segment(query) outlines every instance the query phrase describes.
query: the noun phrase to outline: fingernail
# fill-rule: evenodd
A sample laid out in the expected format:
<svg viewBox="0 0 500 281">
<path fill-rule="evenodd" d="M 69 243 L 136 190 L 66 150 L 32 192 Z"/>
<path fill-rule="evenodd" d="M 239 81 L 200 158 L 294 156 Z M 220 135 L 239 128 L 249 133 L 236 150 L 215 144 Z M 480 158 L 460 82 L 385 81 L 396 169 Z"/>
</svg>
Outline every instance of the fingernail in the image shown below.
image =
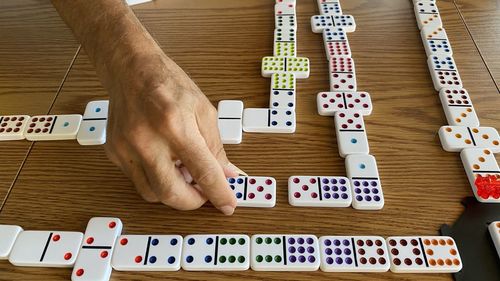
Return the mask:
<svg viewBox="0 0 500 281">
<path fill-rule="evenodd" d="M 229 162 L 227 166 L 227 167 L 231 169 L 240 175 L 244 176 L 248 176 L 248 174 L 243 171 L 239 168 L 230 162 Z"/>
<path fill-rule="evenodd" d="M 234 207 L 227 205 L 228 206 L 223 206 L 218 209 L 225 215 L 229 215 L 228 216 L 233 214 L 235 209 L 234 208 Z"/>
</svg>

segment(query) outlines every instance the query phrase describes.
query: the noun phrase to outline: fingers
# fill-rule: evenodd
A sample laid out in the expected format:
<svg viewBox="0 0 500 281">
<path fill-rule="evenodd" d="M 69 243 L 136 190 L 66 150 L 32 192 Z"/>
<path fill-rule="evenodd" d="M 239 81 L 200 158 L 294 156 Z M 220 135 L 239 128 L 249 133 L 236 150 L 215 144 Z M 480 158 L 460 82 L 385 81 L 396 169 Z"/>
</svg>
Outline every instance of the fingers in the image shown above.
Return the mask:
<svg viewBox="0 0 500 281">
<path fill-rule="evenodd" d="M 157 146 L 151 143 L 147 146 L 150 148 L 141 150 L 141 160 L 144 166 L 145 170 L 153 191 L 163 204 L 181 210 L 189 210 L 196 209 L 203 205 L 206 201 L 206 199 L 198 190 L 188 183 L 186 181 L 179 168 L 177 168 L 170 157 L 168 152 L 163 150 L 161 146 Z"/>
<path fill-rule="evenodd" d="M 178 155 L 183 164 L 186 166 L 196 182 L 201 188 L 205 196 L 211 201 L 213 205 L 226 215 L 232 215 L 236 206 L 236 199 L 227 182 L 224 170 L 219 161 L 212 153 L 208 147 L 203 136 L 196 130 L 184 138 L 182 142 L 177 143 L 178 149 Z"/>
</svg>

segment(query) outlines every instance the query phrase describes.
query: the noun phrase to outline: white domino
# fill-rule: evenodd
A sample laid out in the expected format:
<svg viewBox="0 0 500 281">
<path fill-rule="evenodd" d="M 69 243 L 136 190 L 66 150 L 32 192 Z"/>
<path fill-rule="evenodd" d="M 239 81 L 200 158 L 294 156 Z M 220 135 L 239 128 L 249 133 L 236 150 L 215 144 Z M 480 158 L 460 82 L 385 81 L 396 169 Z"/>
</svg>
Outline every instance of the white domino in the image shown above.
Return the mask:
<svg viewBox="0 0 500 281">
<path fill-rule="evenodd" d="M 442 105 L 449 125 L 456 126 L 461 126 L 476 127 L 480 126 L 480 123 L 473 105 L 467 90 L 463 89 L 454 89 L 442 88 L 439 94 Z"/>
<path fill-rule="evenodd" d="M 294 133 L 296 128 L 296 122 L 295 111 L 289 109 L 279 108 L 270 109 L 264 108 L 265 109 L 255 108 L 245 108 L 243 114 L 243 130 L 246 132 L 277 133 Z"/>
<path fill-rule="evenodd" d="M 371 155 L 353 154 L 347 156 L 345 159 L 345 164 L 347 175 L 351 182 L 351 187 L 353 191 L 352 207 L 356 209 L 369 210 L 375 210 L 382 209 L 384 205 L 384 197 L 381 182 L 378 171 L 376 159 Z"/>
<path fill-rule="evenodd" d="M 275 15 L 275 26 L 276 28 L 291 29 L 295 29 L 297 26 L 297 22 L 296 15 Z"/>
<path fill-rule="evenodd" d="M 278 3 L 276 4 L 275 5 L 275 15 L 279 16 L 286 15 L 296 15 L 295 3 Z"/>
<path fill-rule="evenodd" d="M 390 270 L 395 273 L 452 273 L 460 271 L 462 267 L 462 262 L 455 242 L 452 237 L 444 236 L 404 236 L 402 237 L 387 237 L 387 243 L 391 264 Z"/>
<path fill-rule="evenodd" d="M 310 73 L 310 66 L 308 58 L 296 57 L 264 57 L 262 61 L 261 73 L 263 77 L 271 77 L 272 74 L 279 73 L 289 73 L 294 74 L 296 79 L 301 79 L 308 78 Z"/>
<path fill-rule="evenodd" d="M 66 140 L 75 139 L 76 137 L 82 120 L 82 116 L 77 114 L 73 114 L 69 115 L 48 115 L 32 116 L 29 120 L 24 132 L 25 139 L 32 141 L 53 140 Z"/>
<path fill-rule="evenodd" d="M 317 94 L 317 106 L 318 114 L 325 116 L 332 116 L 338 111 L 356 111 L 360 112 L 364 115 L 370 115 L 373 107 L 370 95 L 366 92 L 322 92 Z"/>
<path fill-rule="evenodd" d="M 296 82 L 295 75 L 291 73 L 276 73 L 271 76 L 270 106 L 270 108 L 283 108 L 294 109 L 296 102 Z"/>
<path fill-rule="evenodd" d="M 476 198 L 479 202 L 488 203 L 500 203 L 500 193 L 494 190 L 500 188 L 495 186 L 489 179 L 494 179 L 498 186 L 500 183 L 500 168 L 492 151 L 484 148 L 469 148 L 461 151 L 460 155 L 462 160 L 463 165 L 469 180 L 471 187 Z"/>
<path fill-rule="evenodd" d="M 357 111 L 337 111 L 334 116 L 335 129 L 339 152 L 340 156 L 344 158 L 348 155 L 353 154 L 369 154 L 369 149 L 368 140 L 362 113 Z"/>
<path fill-rule="evenodd" d="M 7 116 L 0 116 L 0 141 L 21 140 L 25 138 L 24 133 L 25 128 L 30 117 L 27 115 L 9 115 Z"/>
<path fill-rule="evenodd" d="M 276 0 L 276 4 L 281 4 L 279 3 L 288 4 L 292 4 L 296 5 L 296 0 Z"/>
<path fill-rule="evenodd" d="M 351 57 L 351 52 L 349 43 L 348 38 L 346 33 L 342 27 L 333 27 L 329 28 L 325 28 L 323 31 L 323 39 L 326 52 L 327 59 L 329 60 L 333 57 Z"/>
<path fill-rule="evenodd" d="M 457 89 L 461 89 L 463 88 L 461 79 L 455 62 L 453 57 L 444 55 L 433 55 L 428 57 L 428 66 L 430 71 L 434 86 L 435 90 L 439 92 L 442 88 Z"/>
<path fill-rule="evenodd" d="M 82 145 L 103 145 L 106 141 L 106 133 L 108 116 L 109 100 L 99 100 L 97 101 L 92 101 L 87 104 L 80 127 L 77 136 L 77 141 Z"/>
<path fill-rule="evenodd" d="M 291 176 L 288 181 L 288 198 L 290 205 L 295 206 L 324 207 L 350 207 L 352 200 L 352 192 L 349 180 L 345 177 L 323 176 Z"/>
<path fill-rule="evenodd" d="M 123 226 L 121 219 L 109 217 L 94 217 L 88 222 L 82 245 L 74 266 L 71 278 L 72 281 L 105 281 L 109 280 L 112 272 L 111 261 L 114 246 L 117 238 L 121 233 Z"/>
<path fill-rule="evenodd" d="M 188 271 L 240 271 L 247 270 L 250 264 L 249 260 L 250 254 L 250 238 L 246 235 L 189 235 L 185 237 L 182 252 L 182 269 Z"/>
<path fill-rule="evenodd" d="M 319 0 L 318 3 L 318 5 L 320 12 L 321 15 L 342 15 L 342 11 L 340 3 L 338 0 L 336 1 L 323 1 Z"/>
<path fill-rule="evenodd" d="M 276 28 L 274 32 L 274 57 L 296 57 L 296 30 L 293 28 Z"/>
<path fill-rule="evenodd" d="M 8 258 L 16 240 L 18 236 L 23 230 L 20 226 L 14 225 L 0 225 L 0 260 L 8 259 Z"/>
<path fill-rule="evenodd" d="M 423 43 L 427 56 L 436 55 L 436 54 L 441 55 L 447 55 L 451 56 L 453 53 L 451 45 L 446 32 L 443 27 L 431 26 L 427 26 L 421 29 L 421 36 Z"/>
<path fill-rule="evenodd" d="M 264 207 L 270 208 L 275 206 L 276 202 L 276 180 L 271 177 L 240 176 L 235 178 L 227 178 L 228 182 L 231 189 L 234 193 L 237 200 L 237 206 L 242 207 Z"/>
<path fill-rule="evenodd" d="M 442 23 L 438 8 L 435 2 L 431 1 L 420 1 L 415 4 L 414 9 L 415 14 L 417 22 L 419 29 L 421 29 L 427 26 L 434 27 L 442 27 Z"/>
<path fill-rule="evenodd" d="M 491 223 L 490 224 L 488 228 L 494 245 L 498 254 L 498 255 L 500 259 L 500 221 L 495 221 Z"/>
<path fill-rule="evenodd" d="M 487 148 L 496 153 L 500 152 L 500 137 L 497 130 L 491 127 L 475 127 L 453 126 L 442 126 L 439 130 L 439 135 L 442 146 L 445 151 L 452 152 L 458 152 L 467 148 Z"/>
<path fill-rule="evenodd" d="M 218 105 L 218 126 L 221 139 L 223 144 L 237 144 L 241 143 L 242 139 L 242 124 L 243 108 L 244 106 L 242 101 L 236 100 L 221 100 Z"/>
<path fill-rule="evenodd" d="M 179 235 L 122 235 L 117 239 L 114 250 L 111 262 L 113 269 L 120 271 L 176 271 L 180 269 L 181 254 L 183 237 Z"/>
<path fill-rule="evenodd" d="M 18 236 L 9 257 L 9 262 L 16 266 L 51 267 L 70 267 L 75 263 L 82 241 L 83 234 L 79 232 L 55 231 L 22 231 Z"/>
<path fill-rule="evenodd" d="M 321 33 L 324 29 L 329 28 L 339 27 L 343 28 L 346 32 L 351 33 L 349 32 L 354 32 L 356 28 L 356 24 L 354 18 L 350 15 L 316 15 L 311 17 L 311 28 L 314 33 Z"/>
<path fill-rule="evenodd" d="M 320 267 L 322 271 L 329 272 L 385 272 L 389 270 L 390 264 L 386 243 L 384 237 L 374 236 L 322 236 L 319 240 L 321 256 L 321 263 Z"/>
<path fill-rule="evenodd" d="M 334 92 L 335 91 L 356 92 L 357 88 L 357 84 L 356 77 L 354 59 L 347 57 L 331 57 L 329 63 L 330 87 L 330 91 Z"/>
<path fill-rule="evenodd" d="M 251 241 L 251 268 L 255 271 L 314 271 L 318 270 L 320 263 L 320 257 L 318 241 L 317 237 L 313 235 L 288 235 L 266 234 L 257 234 L 252 236 Z"/>
</svg>

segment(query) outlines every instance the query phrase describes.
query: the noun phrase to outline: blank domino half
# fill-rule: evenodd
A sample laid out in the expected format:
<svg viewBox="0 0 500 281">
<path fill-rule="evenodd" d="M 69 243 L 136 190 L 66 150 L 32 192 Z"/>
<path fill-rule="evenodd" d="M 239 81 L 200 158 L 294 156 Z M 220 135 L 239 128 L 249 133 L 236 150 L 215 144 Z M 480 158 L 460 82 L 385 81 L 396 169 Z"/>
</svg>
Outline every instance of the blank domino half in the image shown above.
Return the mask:
<svg viewBox="0 0 500 281">
<path fill-rule="evenodd" d="M 500 191 L 497 191 L 498 187 L 495 188 L 489 181 L 490 176 L 498 182 L 500 182 L 500 169 L 495 157 L 491 150 L 483 148 L 469 148 L 461 151 L 460 155 L 462 160 L 463 165 L 469 180 L 471 187 L 476 198 L 479 202 L 490 203 L 500 203 Z M 478 182 L 478 177 L 483 177 L 485 182 L 482 183 Z"/>
<path fill-rule="evenodd" d="M 462 267 L 462 262 L 455 242 L 452 237 L 444 236 L 405 236 L 403 237 L 387 237 L 387 243 L 391 264 L 390 270 L 395 273 L 452 273 L 460 271 Z"/>
<path fill-rule="evenodd" d="M 282 108 L 266 109 L 268 108 L 246 108 L 243 112 L 243 130 L 246 132 L 277 133 L 294 133 L 296 129 L 295 111 L 290 109 Z"/>
<path fill-rule="evenodd" d="M 183 270 L 190 271 L 240 271 L 247 270 L 250 264 L 249 260 L 250 254 L 250 240 L 247 235 L 227 234 L 229 235 L 210 234 L 208 235 L 189 235 L 185 237 L 183 244 L 181 265 Z"/>
<path fill-rule="evenodd" d="M 320 257 L 318 240 L 316 236 L 312 235 L 289 235 L 267 234 L 257 234 L 252 236 L 251 241 L 251 268 L 255 271 L 314 271 L 318 270 L 320 263 Z"/>
<path fill-rule="evenodd" d="M 183 237 L 179 235 L 122 235 L 117 240 L 115 245 L 111 263 L 114 270 L 121 271 L 176 271 L 180 269 L 180 263 Z"/>
<path fill-rule="evenodd" d="M 288 181 L 288 198 L 290 205 L 297 206 L 324 207 L 349 207 L 352 201 L 351 192 L 351 188 L 349 180 L 345 177 L 323 176 L 291 176 Z"/>
<path fill-rule="evenodd" d="M 87 104 L 80 127 L 77 136 L 77 140 L 80 145 L 101 145 L 106 143 L 106 133 L 108 116 L 109 100 L 99 100 L 97 101 L 92 101 Z"/>
<path fill-rule="evenodd" d="M 498 254 L 498 255 L 500 259 L 500 221 L 491 222 L 488 228 L 494 245 Z"/>
<path fill-rule="evenodd" d="M 276 200 L 276 180 L 271 177 L 240 176 L 235 178 L 227 178 L 229 186 L 234 193 L 237 200 L 237 206 L 242 207 L 264 207 L 270 208 L 275 206 Z"/>
<path fill-rule="evenodd" d="M 8 259 L 8 258 L 16 240 L 18 236 L 23 230 L 20 226 L 14 225 L 0 225 L 0 260 Z"/>
<path fill-rule="evenodd" d="M 321 256 L 321 270 L 327 272 L 385 272 L 389 270 L 390 264 L 386 242 L 383 237 L 375 236 L 322 236 L 319 240 Z"/>
<path fill-rule="evenodd" d="M 347 156 L 345 159 L 345 164 L 347 176 L 351 181 L 351 185 L 353 192 L 353 198 L 352 205 L 354 209 L 371 210 L 375 210 L 382 209 L 384 205 L 384 197 L 381 182 L 378 171 L 376 159 L 371 155 L 353 154 Z"/>
<path fill-rule="evenodd" d="M 29 119 L 28 124 L 25 128 L 24 135 L 26 139 L 31 141 L 54 140 L 66 140 L 75 139 L 77 135 L 81 122 L 83 116 L 76 114 L 69 115 L 47 115 L 33 116 Z"/>
<path fill-rule="evenodd" d="M 30 117 L 27 115 L 10 115 L 8 116 L 0 116 L 0 141 L 21 140 L 25 138 L 24 133 L 25 128 Z"/>
<path fill-rule="evenodd" d="M 243 108 L 244 106 L 242 101 L 238 100 L 221 100 L 218 105 L 218 126 L 221 139 L 223 144 L 237 144 L 241 143 L 242 139 L 242 122 Z"/>
<path fill-rule="evenodd" d="M 452 152 L 459 152 L 464 149 L 469 148 L 487 148 L 496 153 L 500 152 L 500 137 L 497 130 L 491 127 L 475 127 L 453 126 L 442 126 L 439 130 L 439 135 L 442 146 L 445 151 Z"/>
</svg>

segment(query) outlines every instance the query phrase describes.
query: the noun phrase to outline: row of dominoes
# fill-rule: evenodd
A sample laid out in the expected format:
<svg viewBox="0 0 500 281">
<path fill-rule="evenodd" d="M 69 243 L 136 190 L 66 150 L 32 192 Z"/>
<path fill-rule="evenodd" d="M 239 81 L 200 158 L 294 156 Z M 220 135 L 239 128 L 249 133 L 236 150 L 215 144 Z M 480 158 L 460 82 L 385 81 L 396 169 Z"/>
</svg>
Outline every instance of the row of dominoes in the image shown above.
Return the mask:
<svg viewBox="0 0 500 281">
<path fill-rule="evenodd" d="M 32 141 L 59 140 L 69 140 L 76 139 L 82 145 L 98 145 L 106 143 L 106 130 L 108 115 L 108 106 L 109 102 L 105 100 L 93 101 L 88 103 L 83 116 L 78 114 L 54 115 L 41 115 L 37 116 L 19 115 L 0 116 L 0 141 L 17 140 L 26 139 Z"/>
<path fill-rule="evenodd" d="M 89 221 L 85 233 L 64 231 L 25 231 L 18 225 L 0 225 L 0 259 L 8 259 L 13 265 L 20 266 L 47 267 L 73 267 L 72 280 L 109 280 L 113 269 L 120 271 L 175 271 L 181 268 L 187 271 L 238 271 L 251 269 L 257 271 L 314 271 L 320 269 L 326 272 L 384 272 L 390 270 L 396 273 L 435 273 L 456 272 L 463 268 L 459 252 L 454 240 L 450 237 L 442 236 L 397 236 L 385 238 L 378 236 L 323 236 L 318 239 L 315 235 L 305 234 L 256 234 L 251 237 L 243 234 L 209 234 L 181 236 L 177 235 L 122 235 L 123 226 L 120 219 L 108 217 L 95 217 Z M 499 243 L 499 222 L 495 222 L 491 228 L 495 243 Z"/>
<path fill-rule="evenodd" d="M 242 131 L 262 133 L 294 133 L 296 129 L 296 117 L 295 113 L 296 103 L 296 79 L 304 79 L 309 77 L 310 67 L 309 58 L 296 57 L 297 43 L 297 31 L 296 0 L 277 0 L 274 8 L 275 24 L 273 48 L 273 56 L 263 58 L 261 68 L 262 77 L 271 77 L 270 99 L 269 108 L 249 108 L 243 109 L 243 102 L 235 100 L 228 100 L 220 101 L 218 107 L 218 125 L 221 139 L 224 144 L 239 144 L 242 140 Z"/>
<path fill-rule="evenodd" d="M 346 207 L 352 205 L 355 209 L 376 210 L 384 207 L 384 198 L 375 157 L 369 154 L 369 146 L 363 116 L 370 115 L 373 107 L 369 93 L 357 91 L 356 74 L 354 61 L 351 57 L 351 51 L 348 39 L 347 33 L 355 31 L 356 27 L 354 19 L 351 15 L 343 15 L 339 0 L 317 0 L 321 15 L 316 15 L 311 18 L 311 26 L 314 33 L 322 33 L 326 56 L 329 62 L 330 92 L 322 92 L 317 95 L 317 109 L 319 114 L 325 116 L 334 116 L 335 127 L 338 147 L 340 156 L 346 159 L 346 168 L 348 180 L 343 177 L 329 177 L 307 176 L 291 178 L 289 184 L 289 200 L 292 205 L 303 206 L 317 206 Z"/>
<path fill-rule="evenodd" d="M 288 200 L 291 206 L 329 207 L 348 207 L 352 205 L 354 209 L 371 210 L 381 209 L 384 204 L 384 198 L 375 158 L 371 155 L 357 154 L 351 154 L 346 157 L 345 161 L 346 165 L 347 177 L 329 176 L 290 176 L 288 182 Z M 240 176 L 235 178 L 228 178 L 229 186 L 234 193 L 237 200 L 237 206 L 242 207 L 257 207 L 270 208 L 275 206 L 276 202 L 276 179 L 268 177 Z"/>
<path fill-rule="evenodd" d="M 496 129 L 491 127 L 480 127 L 480 123 L 468 92 L 463 86 L 456 63 L 452 57 L 453 53 L 451 43 L 443 26 L 440 14 L 435 1 L 414 1 L 414 7 L 418 25 L 425 50 L 428 57 L 428 64 L 435 90 L 439 91 L 439 96 L 449 125 L 440 128 L 439 135 L 444 150 L 452 152 L 461 152 L 461 158 L 475 196 L 479 202 L 500 203 L 500 169 L 493 153 L 500 152 L 500 138 Z"/>
</svg>

